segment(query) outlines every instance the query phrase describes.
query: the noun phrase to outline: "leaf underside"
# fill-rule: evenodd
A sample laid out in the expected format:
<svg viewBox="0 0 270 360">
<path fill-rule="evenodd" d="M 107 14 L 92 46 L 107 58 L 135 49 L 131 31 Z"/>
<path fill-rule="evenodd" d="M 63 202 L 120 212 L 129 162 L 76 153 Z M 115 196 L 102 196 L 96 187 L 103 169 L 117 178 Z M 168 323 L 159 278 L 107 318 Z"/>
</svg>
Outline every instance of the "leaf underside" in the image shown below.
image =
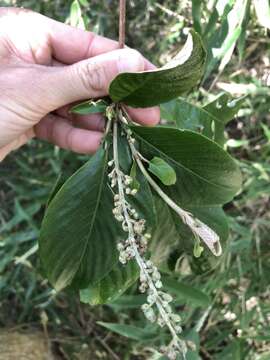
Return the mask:
<svg viewBox="0 0 270 360">
<path fill-rule="evenodd" d="M 200 36 L 195 31 L 191 30 L 189 34 L 185 45 L 178 55 L 166 65 L 160 69 L 135 73 L 124 73 L 120 74 L 110 83 L 109 94 L 114 102 L 121 102 L 130 106 L 137 107 L 147 107 L 157 105 L 175 98 L 189 91 L 197 85 L 203 74 L 206 55 Z"/>
</svg>

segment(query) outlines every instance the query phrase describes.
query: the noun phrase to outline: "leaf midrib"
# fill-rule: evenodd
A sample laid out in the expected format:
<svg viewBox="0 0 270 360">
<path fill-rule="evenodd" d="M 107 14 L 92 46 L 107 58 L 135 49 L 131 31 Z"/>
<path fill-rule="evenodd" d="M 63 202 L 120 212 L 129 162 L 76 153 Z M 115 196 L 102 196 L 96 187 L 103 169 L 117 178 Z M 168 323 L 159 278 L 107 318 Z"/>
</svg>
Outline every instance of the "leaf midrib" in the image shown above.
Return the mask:
<svg viewBox="0 0 270 360">
<path fill-rule="evenodd" d="M 192 170 L 186 167 L 182 164 L 177 162 L 172 158 L 171 158 L 162 151 L 150 143 L 142 137 L 135 132 L 136 136 L 138 137 L 149 146 L 162 155 L 168 160 L 172 162 L 177 166 L 181 167 L 198 178 L 211 185 L 224 190 L 224 188 L 227 189 L 231 190 L 231 187 L 223 185 L 216 184 L 204 178 L 200 175 L 196 173 Z"/>
<path fill-rule="evenodd" d="M 87 240 L 82 252 L 82 254 L 80 258 L 78 267 L 78 269 L 80 265 L 84 256 L 85 256 L 86 250 L 89 243 L 90 238 L 94 225 L 97 213 L 100 203 L 101 196 L 103 187 L 104 187 L 104 179 L 105 171 L 107 164 L 108 150 L 105 150 L 104 159 L 104 163 L 102 171 L 102 175 L 101 177 L 102 181 L 100 181 L 100 185 L 97 198 L 96 204 L 93 215 L 92 220 L 90 223 L 90 227 L 87 236 Z"/>
</svg>

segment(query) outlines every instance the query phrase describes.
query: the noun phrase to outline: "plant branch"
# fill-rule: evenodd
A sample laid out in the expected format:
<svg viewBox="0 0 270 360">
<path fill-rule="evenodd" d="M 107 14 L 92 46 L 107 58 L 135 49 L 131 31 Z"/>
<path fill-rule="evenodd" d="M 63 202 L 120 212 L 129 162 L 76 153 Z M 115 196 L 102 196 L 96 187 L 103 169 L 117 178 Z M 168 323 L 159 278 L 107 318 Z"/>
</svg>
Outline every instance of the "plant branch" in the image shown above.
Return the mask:
<svg viewBox="0 0 270 360">
<path fill-rule="evenodd" d="M 202 222 L 198 219 L 194 218 L 192 214 L 184 210 L 175 203 L 171 198 L 167 196 L 159 186 L 152 178 L 148 173 L 141 160 L 141 154 L 137 150 L 134 145 L 130 140 L 129 142 L 130 148 L 134 158 L 143 174 L 149 183 L 158 194 L 167 204 L 167 205 L 177 213 L 185 224 L 190 228 L 193 233 L 195 237 L 201 238 L 215 256 L 219 256 L 222 254 L 222 250 L 219 237 L 210 227 Z"/>
<path fill-rule="evenodd" d="M 119 46 L 120 48 L 124 48 L 125 44 L 125 36 L 126 18 L 126 0 L 120 0 L 119 3 Z"/>
</svg>

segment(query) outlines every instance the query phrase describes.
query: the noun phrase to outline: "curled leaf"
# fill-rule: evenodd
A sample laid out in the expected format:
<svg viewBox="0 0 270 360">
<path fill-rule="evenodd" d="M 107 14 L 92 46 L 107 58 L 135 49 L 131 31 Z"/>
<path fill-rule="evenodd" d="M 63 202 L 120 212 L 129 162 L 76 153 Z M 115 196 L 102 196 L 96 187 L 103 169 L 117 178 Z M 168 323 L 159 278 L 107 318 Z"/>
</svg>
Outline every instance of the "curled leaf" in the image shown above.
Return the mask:
<svg viewBox="0 0 270 360">
<path fill-rule="evenodd" d="M 202 76 L 203 72 L 206 55 L 200 36 L 193 30 L 191 30 L 184 46 L 177 56 L 160 69 L 133 73 L 124 73 L 120 74 L 111 82 L 109 90 L 110 96 L 114 102 L 121 102 L 134 107 L 145 107 L 154 106 L 173 99 L 190 90 L 197 85 Z"/>
<path fill-rule="evenodd" d="M 198 219 L 193 217 L 192 214 L 190 214 L 184 211 L 182 216 L 181 217 L 182 219 L 185 223 L 189 227 L 196 237 L 199 237 L 206 245 L 212 253 L 216 256 L 220 256 L 222 253 L 222 248 L 220 243 L 220 239 L 217 233 L 213 230 L 207 225 Z"/>
</svg>

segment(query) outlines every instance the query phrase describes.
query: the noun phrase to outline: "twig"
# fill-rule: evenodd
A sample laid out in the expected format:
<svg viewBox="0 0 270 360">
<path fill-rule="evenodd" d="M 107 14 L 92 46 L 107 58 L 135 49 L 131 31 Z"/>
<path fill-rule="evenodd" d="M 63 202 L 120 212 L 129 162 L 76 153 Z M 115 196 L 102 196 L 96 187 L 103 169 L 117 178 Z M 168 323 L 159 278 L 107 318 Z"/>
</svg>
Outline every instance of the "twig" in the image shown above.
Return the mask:
<svg viewBox="0 0 270 360">
<path fill-rule="evenodd" d="M 124 48 L 125 44 L 125 35 L 126 17 L 126 0 L 120 0 L 119 5 L 119 46 L 120 48 Z"/>
<path fill-rule="evenodd" d="M 118 356 L 111 348 L 106 342 L 105 340 L 100 337 L 95 333 L 96 340 L 103 346 L 112 357 L 115 360 L 120 360 L 120 358 Z"/>
</svg>

